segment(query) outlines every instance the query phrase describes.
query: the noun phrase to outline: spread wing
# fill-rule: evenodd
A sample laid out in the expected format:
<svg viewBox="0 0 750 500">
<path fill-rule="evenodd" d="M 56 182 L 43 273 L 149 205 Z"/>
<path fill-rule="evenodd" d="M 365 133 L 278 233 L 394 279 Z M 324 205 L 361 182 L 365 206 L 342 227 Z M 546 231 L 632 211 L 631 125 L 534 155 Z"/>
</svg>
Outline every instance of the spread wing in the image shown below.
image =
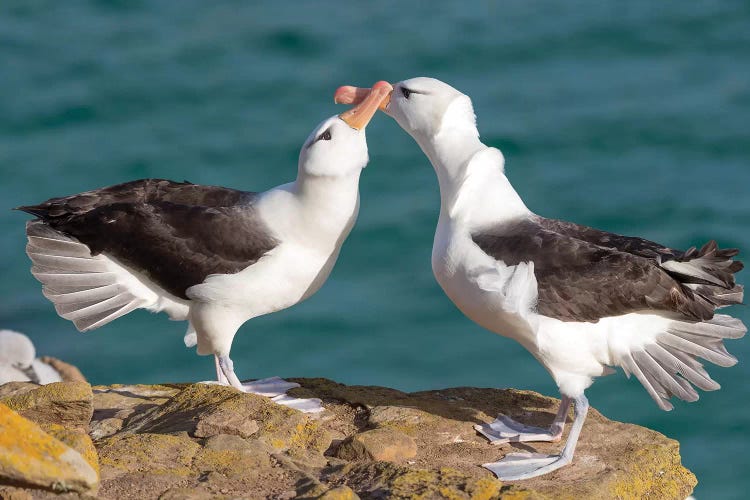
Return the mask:
<svg viewBox="0 0 750 500">
<path fill-rule="evenodd" d="M 509 266 L 533 260 L 538 289 L 537 311 L 541 314 L 565 321 L 595 322 L 604 317 L 653 310 L 691 320 L 704 320 L 713 317 L 714 305 L 681 283 L 660 266 L 657 260 L 597 244 L 546 228 L 535 219 L 525 219 L 515 223 L 476 232 L 472 236 L 473 241 L 487 254 Z"/>
<path fill-rule="evenodd" d="M 39 205 L 19 208 L 37 216 L 54 229 L 72 237 L 87 245 L 93 255 L 103 253 L 133 269 L 142 272 L 164 289 L 181 298 L 186 298 L 185 289 L 202 282 L 209 274 L 233 274 L 251 265 L 278 244 L 252 207 L 256 194 L 223 188 L 153 179 L 146 179 L 61 198 L 55 198 Z"/>
</svg>

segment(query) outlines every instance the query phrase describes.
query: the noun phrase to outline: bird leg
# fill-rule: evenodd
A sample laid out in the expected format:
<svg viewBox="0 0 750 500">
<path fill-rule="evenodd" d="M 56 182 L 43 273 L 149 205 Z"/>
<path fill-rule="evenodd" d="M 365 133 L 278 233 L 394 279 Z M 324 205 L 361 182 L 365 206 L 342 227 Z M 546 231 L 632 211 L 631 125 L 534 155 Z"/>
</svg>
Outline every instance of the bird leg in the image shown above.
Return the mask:
<svg viewBox="0 0 750 500">
<path fill-rule="evenodd" d="M 501 480 L 519 480 L 533 478 L 550 472 L 569 464 L 572 460 L 575 450 L 589 407 L 588 401 L 584 394 L 572 398 L 574 406 L 574 420 L 566 443 L 560 455 L 546 455 L 534 453 L 510 453 L 498 462 L 482 464 L 491 471 Z"/>
<path fill-rule="evenodd" d="M 563 432 L 568 410 L 572 400 L 566 396 L 562 396 L 561 402 L 557 413 L 549 429 L 528 426 L 516 421 L 509 417 L 504 415 L 499 415 L 496 420 L 488 424 L 475 425 L 474 428 L 483 435 L 488 438 L 493 445 L 498 445 L 511 442 L 520 442 L 541 441 L 556 442 L 560 440 Z"/>
<path fill-rule="evenodd" d="M 217 376 L 217 382 L 220 384 L 225 385 L 229 385 L 229 383 L 221 368 L 218 355 L 214 354 L 215 365 Z"/>
<path fill-rule="evenodd" d="M 300 387 L 297 383 L 286 381 L 279 377 L 271 377 L 244 384 L 240 382 L 233 369 L 233 363 L 228 355 L 215 355 L 217 366 L 217 377 L 221 384 L 228 384 L 237 389 L 243 392 L 256 394 L 268 397 L 276 403 L 296 409 L 306 413 L 315 413 L 323 411 L 322 400 L 315 398 L 306 399 L 300 398 L 295 398 L 286 394 L 289 389 Z"/>
<path fill-rule="evenodd" d="M 242 391 L 243 389 L 242 385 L 235 373 L 233 366 L 233 362 L 228 355 L 222 355 L 218 357 L 218 362 L 220 370 L 228 383 L 233 387 Z M 221 382 L 221 377 L 218 377 L 220 382 Z"/>
</svg>

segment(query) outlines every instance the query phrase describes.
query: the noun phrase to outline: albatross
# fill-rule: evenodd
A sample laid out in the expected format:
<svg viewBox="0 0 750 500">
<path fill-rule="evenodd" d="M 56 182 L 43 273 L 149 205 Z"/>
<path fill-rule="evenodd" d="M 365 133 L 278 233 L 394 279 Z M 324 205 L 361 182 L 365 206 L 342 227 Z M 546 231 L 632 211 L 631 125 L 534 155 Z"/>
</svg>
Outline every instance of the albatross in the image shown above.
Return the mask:
<svg viewBox="0 0 750 500">
<path fill-rule="evenodd" d="M 432 252 L 432 270 L 443 291 L 466 316 L 486 329 L 518 341 L 547 369 L 560 389 L 561 405 L 549 429 L 531 427 L 503 416 L 476 429 L 494 443 L 560 440 L 571 403 L 574 408 L 574 419 L 566 442 L 559 456 L 513 452 L 497 462 L 483 465 L 504 480 L 527 479 L 550 472 L 571 463 L 589 405 L 584 393 L 596 377 L 612 373 L 615 366 L 636 377 L 661 409 L 671 411 L 673 395 L 688 402 L 699 399 L 695 387 L 706 391 L 719 389 L 697 358 L 728 368 L 738 360 L 726 351 L 722 340 L 741 338 L 747 330 L 740 320 L 714 311 L 743 301 L 743 286 L 736 284 L 734 274 L 744 267 L 735 259 L 738 249 L 720 249 L 714 241 L 682 252 L 641 238 L 624 236 L 569 222 L 542 217 L 529 210 L 504 174 L 505 160 L 500 151 L 481 143 L 470 98 L 447 84 L 433 78 L 415 78 L 396 83 L 390 97 L 382 101 L 381 108 L 415 139 L 434 167 L 439 183 L 441 206 Z M 359 102 L 370 90 L 345 85 L 336 91 L 334 101 L 347 104 Z"/>
<path fill-rule="evenodd" d="M 214 355 L 218 381 L 244 391 L 273 396 L 275 401 L 306 411 L 320 411 L 320 400 L 296 400 L 283 394 L 296 385 L 276 378 L 243 385 L 236 375 L 229 353 L 237 329 L 249 319 L 285 309 L 311 296 L 324 284 L 359 213 L 359 175 L 368 162 L 365 128 L 392 87 L 387 82 L 378 82 L 359 105 L 318 125 L 304 142 L 300 153 L 296 180 L 261 193 L 158 179 L 144 179 L 50 200 L 40 204 L 17 208 L 38 217 L 25 225 L 28 239 L 26 251 L 33 264 L 30 272 L 43 284 L 43 294 L 53 303 L 58 315 L 73 322 L 79 331 L 94 330 L 138 308 L 167 313 L 171 319 L 189 321 L 184 343 L 190 347 L 197 344 L 198 355 Z"/>
</svg>

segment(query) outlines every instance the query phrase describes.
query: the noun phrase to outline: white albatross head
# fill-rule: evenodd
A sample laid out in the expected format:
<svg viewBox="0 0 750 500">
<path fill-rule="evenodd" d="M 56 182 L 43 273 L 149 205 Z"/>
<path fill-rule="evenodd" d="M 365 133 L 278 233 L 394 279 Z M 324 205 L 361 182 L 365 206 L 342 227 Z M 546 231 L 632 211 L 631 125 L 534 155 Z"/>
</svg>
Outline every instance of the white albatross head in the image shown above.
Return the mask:
<svg viewBox="0 0 750 500">
<path fill-rule="evenodd" d="M 7 364 L 22 369 L 30 367 L 34 360 L 36 355 L 34 346 L 30 339 L 24 334 L 10 330 L 0 330 L 0 364 Z"/>
<path fill-rule="evenodd" d="M 437 79 L 425 77 L 417 77 L 394 84 L 390 96 L 382 101 L 381 110 L 396 120 L 401 127 L 423 146 L 426 141 L 434 141 L 445 134 L 453 132 L 462 136 L 478 137 L 475 114 L 470 98 L 449 85 Z M 370 89 L 342 85 L 335 93 L 334 102 L 344 104 L 358 104 L 367 96 Z"/>
<path fill-rule="evenodd" d="M 358 101 L 356 107 L 325 120 L 314 129 L 303 144 L 299 158 L 299 172 L 314 177 L 339 177 L 357 173 L 367 165 L 369 159 L 365 131 L 367 125 L 377 111 L 383 100 L 389 96 L 393 88 L 389 83 L 380 81 L 366 90 Z"/>
</svg>

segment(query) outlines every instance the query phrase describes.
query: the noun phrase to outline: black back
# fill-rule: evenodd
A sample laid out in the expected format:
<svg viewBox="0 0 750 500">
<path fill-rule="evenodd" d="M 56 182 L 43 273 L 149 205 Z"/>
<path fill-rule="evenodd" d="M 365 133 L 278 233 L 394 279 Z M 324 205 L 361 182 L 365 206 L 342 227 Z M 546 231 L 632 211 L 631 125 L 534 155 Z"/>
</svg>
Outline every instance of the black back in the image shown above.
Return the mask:
<svg viewBox="0 0 750 500">
<path fill-rule="evenodd" d="M 696 251 L 680 252 L 644 239 L 622 236 L 570 223 L 535 216 L 512 223 L 486 229 L 472 234 L 472 239 L 484 252 L 507 265 L 533 261 L 538 288 L 537 310 L 540 314 L 566 321 L 596 322 L 601 318 L 649 310 L 659 311 L 687 320 L 700 321 L 712 318 L 716 304 L 684 285 L 697 280 L 684 280 L 661 267 L 659 263 L 671 259 L 689 259 L 700 254 Z M 743 267 L 741 263 L 733 262 L 726 268 L 729 275 Z M 736 250 L 718 250 L 722 259 L 736 255 Z M 733 276 L 727 288 L 735 286 Z M 717 252 L 714 242 L 712 249 Z"/>
<path fill-rule="evenodd" d="M 258 194 L 225 188 L 158 179 L 143 179 L 70 196 L 51 199 L 39 205 L 17 208 L 37 216 L 53 228 L 86 244 L 93 255 L 104 253 L 133 269 L 144 274 L 167 291 L 181 298 L 186 298 L 186 289 L 202 282 L 209 274 L 233 274 L 251 265 L 278 244 L 255 212 L 253 203 Z"/>
</svg>

